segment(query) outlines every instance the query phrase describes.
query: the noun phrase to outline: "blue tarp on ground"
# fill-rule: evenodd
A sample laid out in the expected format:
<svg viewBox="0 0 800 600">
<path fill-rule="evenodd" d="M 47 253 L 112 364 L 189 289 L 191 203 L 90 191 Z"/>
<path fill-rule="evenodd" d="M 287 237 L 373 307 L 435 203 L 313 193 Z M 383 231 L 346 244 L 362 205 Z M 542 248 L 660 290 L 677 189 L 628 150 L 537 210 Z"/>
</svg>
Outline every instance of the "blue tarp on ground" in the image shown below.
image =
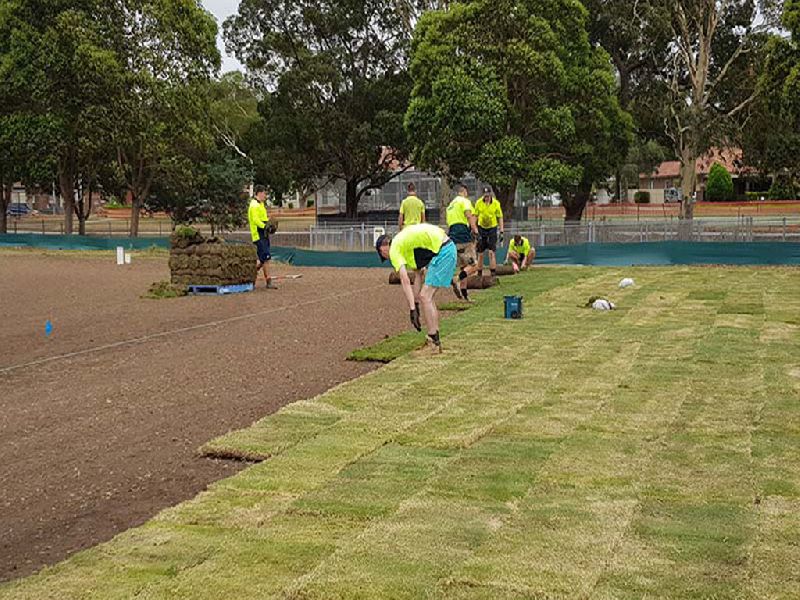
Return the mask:
<svg viewBox="0 0 800 600">
<path fill-rule="evenodd" d="M 537 249 L 537 264 L 616 266 L 716 264 L 735 265 L 800 265 L 800 244 L 784 242 L 730 243 L 720 242 L 688 242 L 671 241 L 621 244 L 583 244 L 571 246 L 548 246 Z M 33 234 L 0 234 L 0 246 L 34 247 L 52 249 L 90 250 L 113 249 L 119 245 L 127 249 L 168 248 L 168 238 L 112 238 Z M 272 251 L 275 260 L 301 266 L 362 267 L 383 267 L 375 252 L 343 252 L 317 251 L 273 246 Z M 503 262 L 506 252 L 504 248 L 498 251 L 498 261 Z"/>
</svg>

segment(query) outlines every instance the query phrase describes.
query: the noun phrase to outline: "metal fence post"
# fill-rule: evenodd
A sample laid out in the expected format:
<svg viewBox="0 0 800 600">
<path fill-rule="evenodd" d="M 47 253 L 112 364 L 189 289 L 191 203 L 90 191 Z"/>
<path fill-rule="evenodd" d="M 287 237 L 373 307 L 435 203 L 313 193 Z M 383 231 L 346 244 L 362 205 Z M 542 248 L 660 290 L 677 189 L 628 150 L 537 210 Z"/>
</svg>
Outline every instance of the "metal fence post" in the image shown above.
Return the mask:
<svg viewBox="0 0 800 600">
<path fill-rule="evenodd" d="M 545 224 L 542 222 L 540 226 L 540 240 L 539 245 L 541 246 L 545 246 L 546 244 Z"/>
<path fill-rule="evenodd" d="M 783 220 L 783 225 L 782 238 L 784 242 L 786 241 L 787 231 L 787 219 L 784 215 Z"/>
</svg>

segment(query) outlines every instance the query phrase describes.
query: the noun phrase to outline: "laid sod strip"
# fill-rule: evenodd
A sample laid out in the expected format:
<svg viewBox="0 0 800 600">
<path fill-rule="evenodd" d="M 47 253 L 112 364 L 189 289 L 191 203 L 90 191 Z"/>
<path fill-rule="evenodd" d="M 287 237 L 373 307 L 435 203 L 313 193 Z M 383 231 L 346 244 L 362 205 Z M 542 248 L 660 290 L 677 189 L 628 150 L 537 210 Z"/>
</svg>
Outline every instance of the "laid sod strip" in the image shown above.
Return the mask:
<svg viewBox="0 0 800 600">
<path fill-rule="evenodd" d="M 797 598 L 800 592 L 800 325 L 792 321 L 800 309 L 797 269 L 640 269 L 542 269 L 503 281 L 503 290 L 487 290 L 473 308 L 451 318 L 467 321 L 445 336 L 445 354 L 433 356 L 409 346 L 393 363 L 309 401 L 287 407 L 247 429 L 210 442 L 207 451 L 264 460 L 139 527 L 26 580 L 0 586 L 0 598 L 492 598 Z M 502 294 L 523 294 L 526 316 L 518 322 L 502 319 Z M 605 313 L 576 307 L 593 294 L 611 298 L 620 310 Z M 637 286 L 620 291 L 616 284 L 624 276 L 634 277 Z"/>
<path fill-rule="evenodd" d="M 440 310 L 451 310 L 466 314 L 457 314 L 443 319 L 441 323 L 441 331 L 443 338 L 482 320 L 487 313 L 482 310 L 479 315 L 469 315 L 479 311 L 468 311 L 467 308 L 492 307 L 494 313 L 503 316 L 502 295 L 515 294 L 522 290 L 526 302 L 530 303 L 536 296 L 546 291 L 577 281 L 586 276 L 591 271 L 577 268 L 570 270 L 546 268 L 541 268 L 510 278 L 501 278 L 499 286 L 471 295 L 475 302 L 471 304 L 455 302 L 444 303 L 439 306 Z M 425 334 L 409 331 L 386 339 L 374 345 L 353 351 L 349 356 L 348 360 L 388 363 L 422 346 L 425 340 Z M 450 294 L 449 290 L 441 290 L 436 296 L 443 296 Z"/>
</svg>

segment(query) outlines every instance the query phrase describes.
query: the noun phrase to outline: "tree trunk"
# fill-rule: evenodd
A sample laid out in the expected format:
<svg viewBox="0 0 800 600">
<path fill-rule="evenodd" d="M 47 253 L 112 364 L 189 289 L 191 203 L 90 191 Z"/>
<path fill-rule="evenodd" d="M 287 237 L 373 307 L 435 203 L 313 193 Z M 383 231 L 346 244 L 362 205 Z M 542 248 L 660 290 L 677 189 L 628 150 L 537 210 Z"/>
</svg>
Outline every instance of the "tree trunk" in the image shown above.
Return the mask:
<svg viewBox="0 0 800 600">
<path fill-rule="evenodd" d="M 79 223 L 79 229 L 78 233 L 81 237 L 86 235 L 86 218 L 84 214 L 84 202 L 82 198 L 78 204 L 77 214 Z"/>
<path fill-rule="evenodd" d="M 137 193 L 133 193 L 132 198 L 131 214 L 130 229 L 129 233 L 130 237 L 134 238 L 138 237 L 139 229 L 139 222 L 142 203 L 142 197 Z"/>
<path fill-rule="evenodd" d="M 571 195 L 565 195 L 564 207 L 565 209 L 565 223 L 573 223 L 580 222 L 586 205 L 590 199 L 591 193 L 591 183 L 581 183 L 576 191 Z"/>
<path fill-rule="evenodd" d="M 346 219 L 356 219 L 358 215 L 358 207 L 359 197 L 357 191 L 357 179 L 348 179 L 346 182 Z"/>
<path fill-rule="evenodd" d="M 4 234 L 7 233 L 7 210 L 11 202 L 12 188 L 12 182 L 2 182 L 2 185 L 0 189 L 0 234 Z"/>
<path fill-rule="evenodd" d="M 70 236 L 73 232 L 73 221 L 75 200 L 74 197 L 74 180 L 71 172 L 65 172 L 62 166 L 59 170 L 58 177 L 60 190 L 64 203 L 64 233 Z"/>
<path fill-rule="evenodd" d="M 449 176 L 449 170 L 445 169 L 440 178 L 441 186 L 439 200 L 439 225 L 444 228 L 446 228 L 447 222 L 447 208 L 450 202 L 451 190 Z"/>
<path fill-rule="evenodd" d="M 88 188 L 88 199 L 85 199 L 83 195 L 83 190 L 81 190 L 76 213 L 77 213 L 79 224 L 79 235 L 84 236 L 86 235 L 86 222 L 91 212 L 92 204 L 92 186 L 91 181 L 89 181 Z"/>
<path fill-rule="evenodd" d="M 517 186 L 517 180 L 514 181 L 511 186 L 495 186 L 495 189 L 498 201 L 500 202 L 504 217 L 505 220 L 511 221 L 514 217 L 514 204 Z"/>
<path fill-rule="evenodd" d="M 693 195 L 696 185 L 696 164 L 697 158 L 696 154 L 690 146 L 686 146 L 681 153 L 681 187 L 683 195 L 680 213 L 680 219 L 691 221 L 693 218 L 693 212 L 694 206 Z"/>
</svg>

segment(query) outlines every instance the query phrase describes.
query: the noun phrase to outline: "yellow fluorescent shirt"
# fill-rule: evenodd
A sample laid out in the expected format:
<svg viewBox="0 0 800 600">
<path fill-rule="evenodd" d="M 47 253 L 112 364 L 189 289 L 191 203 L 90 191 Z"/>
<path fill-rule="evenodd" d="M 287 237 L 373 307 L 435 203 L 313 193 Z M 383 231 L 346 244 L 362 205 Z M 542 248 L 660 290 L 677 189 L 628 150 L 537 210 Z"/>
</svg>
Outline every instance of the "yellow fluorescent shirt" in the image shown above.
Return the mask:
<svg viewBox="0 0 800 600">
<path fill-rule="evenodd" d="M 439 251 L 447 235 L 440 227 L 430 224 L 422 223 L 405 227 L 392 239 L 389 256 L 391 263 L 395 270 L 399 272 L 402 266 L 406 266 L 407 271 L 425 267 Z"/>
<path fill-rule="evenodd" d="M 485 229 L 497 228 L 499 219 L 503 218 L 502 208 L 499 202 L 496 198 L 492 198 L 492 200 L 488 205 L 482 197 L 476 201 L 474 213 L 478 220 L 478 225 Z"/>
<path fill-rule="evenodd" d="M 530 242 L 527 238 L 523 236 L 521 242 L 518 246 L 513 238 L 512 239 L 509 245 L 509 251 L 515 252 L 524 258 L 530 252 L 531 248 Z"/>
<path fill-rule="evenodd" d="M 251 235 L 251 240 L 255 242 L 259 239 L 258 228 L 264 228 L 269 219 L 266 206 L 254 198 L 250 202 L 248 209 L 248 219 Z"/>
<path fill-rule="evenodd" d="M 461 196 L 456 196 L 447 207 L 446 213 L 447 225 L 452 226 L 458 224 L 469 226 L 469 221 L 466 215 L 466 211 L 474 212 L 472 204 L 468 198 Z"/>
<path fill-rule="evenodd" d="M 404 226 L 412 225 L 421 223 L 425 210 L 425 206 L 421 199 L 416 196 L 408 196 L 402 201 L 399 212 L 404 218 Z"/>
</svg>

